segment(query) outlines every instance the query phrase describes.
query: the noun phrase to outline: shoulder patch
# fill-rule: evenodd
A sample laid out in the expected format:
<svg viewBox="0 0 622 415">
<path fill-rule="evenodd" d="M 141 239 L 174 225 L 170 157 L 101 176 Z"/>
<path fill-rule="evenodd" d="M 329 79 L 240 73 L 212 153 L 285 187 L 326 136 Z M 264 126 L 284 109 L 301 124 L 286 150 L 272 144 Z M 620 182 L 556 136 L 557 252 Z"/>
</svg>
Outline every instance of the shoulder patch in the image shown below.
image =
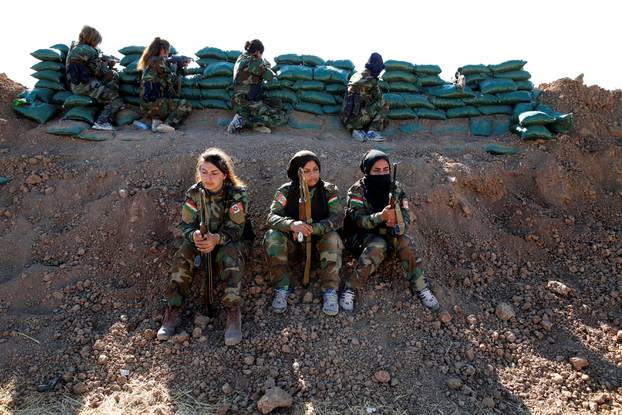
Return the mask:
<svg viewBox="0 0 622 415">
<path fill-rule="evenodd" d="M 238 202 L 234 204 L 229 208 L 229 215 L 232 221 L 237 224 L 243 223 L 244 221 L 245 214 L 244 209 L 242 202 Z"/>
<path fill-rule="evenodd" d="M 275 198 L 275 201 L 282 205 L 284 208 L 287 204 L 287 198 L 280 192 L 278 192 Z"/>
</svg>

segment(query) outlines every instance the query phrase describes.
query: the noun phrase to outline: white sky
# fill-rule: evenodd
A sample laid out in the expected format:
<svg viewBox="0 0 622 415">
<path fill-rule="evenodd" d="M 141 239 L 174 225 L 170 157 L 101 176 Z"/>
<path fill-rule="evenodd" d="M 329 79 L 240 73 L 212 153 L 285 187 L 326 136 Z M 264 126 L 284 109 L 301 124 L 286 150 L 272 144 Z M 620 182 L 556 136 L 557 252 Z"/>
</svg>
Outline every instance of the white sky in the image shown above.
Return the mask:
<svg viewBox="0 0 622 415">
<path fill-rule="evenodd" d="M 610 89 L 622 89 L 622 61 L 620 20 L 622 5 L 615 0 L 567 1 L 556 0 L 470 1 L 363 1 L 315 0 L 310 2 L 255 0 L 201 1 L 157 0 L 147 1 L 18 1 L 10 0 L 4 3 L 0 33 L 4 48 L 0 70 L 15 80 L 29 86 L 34 84 L 30 68 L 36 61 L 28 53 L 58 43 L 69 43 L 76 38 L 82 25 L 88 24 L 97 28 L 103 35 L 101 47 L 105 53 L 118 55 L 117 50 L 126 45 L 146 45 L 157 35 L 170 41 L 180 53 L 192 56 L 204 46 L 241 50 L 245 40 L 259 38 L 264 43 L 268 60 L 281 53 L 315 54 L 325 59 L 350 58 L 360 69 L 372 51 L 380 52 L 385 59 L 398 59 L 420 64 L 439 64 L 443 70 L 442 77 L 448 81 L 458 66 L 480 63 L 498 63 L 510 59 L 528 60 L 525 69 L 531 72 L 534 84 L 585 74 L 584 82 Z"/>
</svg>

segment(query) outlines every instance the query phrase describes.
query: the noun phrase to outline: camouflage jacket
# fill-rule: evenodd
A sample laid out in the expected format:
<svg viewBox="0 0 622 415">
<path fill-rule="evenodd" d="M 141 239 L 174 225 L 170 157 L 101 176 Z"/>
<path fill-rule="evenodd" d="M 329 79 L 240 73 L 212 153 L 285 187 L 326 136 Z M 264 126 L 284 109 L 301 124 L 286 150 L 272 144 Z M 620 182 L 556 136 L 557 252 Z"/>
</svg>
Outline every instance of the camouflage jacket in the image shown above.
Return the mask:
<svg viewBox="0 0 622 415">
<path fill-rule="evenodd" d="M 328 182 L 324 182 L 329 212 L 328 217 L 316 223 L 312 223 L 313 235 L 321 236 L 330 231 L 335 231 L 341 227 L 343 220 L 343 206 L 339 196 L 337 186 Z M 291 181 L 282 185 L 276 192 L 270 207 L 270 211 L 267 219 L 267 223 L 270 228 L 289 233 L 291 224 L 296 220 L 287 216 L 286 209 L 287 202 Z M 311 187 L 311 198 L 314 195 L 315 189 Z"/>
<path fill-rule="evenodd" d="M 268 81 L 272 80 L 275 75 L 274 73 L 270 68 L 270 64 L 265 60 L 245 52 L 238 57 L 234 67 L 233 77 L 235 93 L 242 92 L 247 93 L 253 85 L 259 85 L 264 80 Z"/>
<path fill-rule="evenodd" d="M 233 241 L 241 240 L 246 220 L 246 214 L 248 206 L 247 192 L 244 188 L 232 186 L 229 182 L 225 182 L 223 189 L 218 194 L 212 194 L 205 189 L 207 210 L 209 215 L 208 232 L 220 235 L 220 246 Z M 199 188 L 204 188 L 200 182 L 190 187 L 186 192 L 186 199 L 182 208 L 182 218 L 179 226 L 186 240 L 193 243 L 192 233 L 199 229 L 201 205 Z"/>
<path fill-rule="evenodd" d="M 348 94 L 355 94 L 360 96 L 362 105 L 365 106 L 376 103 L 382 105 L 384 101 L 382 92 L 379 85 L 379 81 L 377 77 L 372 76 L 368 70 L 365 70 L 361 73 L 355 73 L 350 79 L 348 83 Z"/>
<path fill-rule="evenodd" d="M 381 218 L 381 212 L 377 212 L 373 213 L 373 208 L 370 202 L 365 199 L 364 187 L 362 183 L 362 178 L 350 187 L 347 196 L 347 207 L 346 211 L 356 228 L 363 230 L 376 232 L 383 235 L 386 234 L 386 227 Z M 399 206 L 402 213 L 404 224 L 404 233 L 407 233 L 411 221 L 408 201 L 402 186 L 399 182 L 396 183 Z"/>
<path fill-rule="evenodd" d="M 167 62 L 164 57 L 157 56 L 153 56 L 145 63 L 145 67 L 142 74 L 141 83 L 141 94 L 144 89 L 144 84 L 147 82 L 157 83 L 161 85 L 161 90 L 165 97 L 177 96 L 180 86 L 181 79 L 176 72 Z"/>
<path fill-rule="evenodd" d="M 108 66 L 101 58 L 99 50 L 85 43 L 77 43 L 73 42 L 70 50 L 67 55 L 66 62 L 67 67 L 72 64 L 81 64 L 86 67 L 91 76 L 99 79 L 105 72 L 109 71 Z"/>
</svg>

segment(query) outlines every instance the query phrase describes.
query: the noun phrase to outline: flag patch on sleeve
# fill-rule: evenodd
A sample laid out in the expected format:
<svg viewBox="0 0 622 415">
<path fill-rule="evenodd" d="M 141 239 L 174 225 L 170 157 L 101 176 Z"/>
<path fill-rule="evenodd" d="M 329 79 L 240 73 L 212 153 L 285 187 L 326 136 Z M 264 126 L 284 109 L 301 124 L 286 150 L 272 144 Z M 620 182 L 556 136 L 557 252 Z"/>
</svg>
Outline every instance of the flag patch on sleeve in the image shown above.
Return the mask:
<svg viewBox="0 0 622 415">
<path fill-rule="evenodd" d="M 276 197 L 276 201 L 282 205 L 284 207 L 285 207 L 287 203 L 287 199 L 282 193 L 278 193 Z"/>
<path fill-rule="evenodd" d="M 338 196 L 337 195 L 333 195 L 333 196 L 329 198 L 327 203 L 329 204 L 327 205 L 330 205 L 338 200 Z"/>
<path fill-rule="evenodd" d="M 354 195 L 352 195 L 350 201 L 351 205 L 360 206 L 364 206 L 364 202 L 362 197 Z"/>
</svg>

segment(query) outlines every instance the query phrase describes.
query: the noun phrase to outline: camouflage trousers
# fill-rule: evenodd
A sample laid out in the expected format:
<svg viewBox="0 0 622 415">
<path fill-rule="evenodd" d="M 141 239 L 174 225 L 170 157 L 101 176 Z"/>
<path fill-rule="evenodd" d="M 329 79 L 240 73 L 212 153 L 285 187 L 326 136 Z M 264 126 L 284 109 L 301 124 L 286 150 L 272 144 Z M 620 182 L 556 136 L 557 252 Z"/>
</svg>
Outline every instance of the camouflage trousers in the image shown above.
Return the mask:
<svg viewBox="0 0 622 415">
<path fill-rule="evenodd" d="M 103 105 L 103 110 L 97 120 L 104 120 L 108 122 L 112 121 L 114 115 L 119 111 L 124 108 L 124 103 L 118 92 L 119 88 L 118 79 L 115 77 L 106 82 L 103 82 L 97 79 L 93 79 L 87 83 L 82 83 L 77 85 L 71 84 L 71 90 L 73 94 L 88 96 L 94 99 L 99 104 Z"/>
<path fill-rule="evenodd" d="M 277 99 L 266 99 L 259 101 L 252 101 L 248 99 L 246 93 L 238 93 L 233 96 L 231 101 L 234 112 L 239 115 L 244 119 L 244 127 L 252 128 L 258 126 L 265 126 L 271 128 L 277 126 L 282 125 L 287 123 L 287 115 L 285 111 L 282 107 L 282 103 Z"/>
<path fill-rule="evenodd" d="M 264 242 L 273 283 L 276 287 L 281 288 L 289 285 L 291 276 L 290 261 L 296 257 L 301 257 L 303 266 L 305 261 L 304 252 L 304 245 L 292 239 L 291 232 L 283 232 L 271 229 L 265 233 Z M 327 233 L 320 237 L 313 237 L 314 252 L 319 255 L 319 264 L 320 284 L 322 290 L 332 289 L 339 290 L 339 273 L 342 263 L 342 257 L 343 243 L 338 233 L 333 231 Z"/>
<path fill-rule="evenodd" d="M 382 131 L 388 123 L 387 116 L 389 109 L 389 105 L 385 103 L 383 104 L 373 104 L 367 107 L 362 107 L 358 116 L 346 116 L 343 111 L 343 109 L 340 117 L 344 127 L 350 130 L 356 129 Z"/>
<path fill-rule="evenodd" d="M 172 126 L 176 126 L 180 124 L 188 117 L 192 110 L 192 107 L 190 103 L 184 99 L 166 98 L 160 98 L 152 102 L 141 102 L 141 110 L 143 118 L 150 120 L 154 119 L 158 119 Z"/>
<path fill-rule="evenodd" d="M 212 264 L 217 270 L 213 275 L 225 283 L 224 296 L 221 303 L 227 308 L 239 306 L 241 301 L 241 284 L 244 271 L 243 248 L 241 242 L 232 242 L 222 246 L 217 246 L 212 253 Z M 176 253 L 172 263 L 170 281 L 166 291 L 166 297 L 170 306 L 179 307 L 183 304 L 184 299 L 189 296 L 194 272 L 198 269 L 195 265 L 195 258 L 199 253 L 191 242 L 184 241 L 181 247 Z M 201 262 L 200 269 L 205 270 L 205 264 Z"/>
<path fill-rule="evenodd" d="M 353 245 L 357 254 L 360 252 L 354 270 L 347 279 L 345 284 L 347 288 L 356 289 L 362 289 L 371 275 L 375 272 L 386 257 L 389 250 L 387 239 L 380 235 L 373 233 L 365 233 L 354 236 Z M 398 236 L 397 243 L 397 257 L 399 260 L 406 277 L 409 281 L 411 287 L 414 291 L 418 292 L 427 287 L 423 269 L 418 267 L 414 243 L 410 237 L 406 235 Z"/>
</svg>

